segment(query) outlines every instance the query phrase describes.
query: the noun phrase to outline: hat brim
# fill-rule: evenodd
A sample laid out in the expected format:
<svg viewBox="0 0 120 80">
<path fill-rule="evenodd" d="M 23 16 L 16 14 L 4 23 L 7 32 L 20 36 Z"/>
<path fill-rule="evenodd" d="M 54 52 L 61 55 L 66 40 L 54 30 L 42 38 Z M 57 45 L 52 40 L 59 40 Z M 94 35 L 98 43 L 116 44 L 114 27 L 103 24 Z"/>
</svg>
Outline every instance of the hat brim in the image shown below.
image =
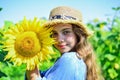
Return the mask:
<svg viewBox="0 0 120 80">
<path fill-rule="evenodd" d="M 93 35 L 91 34 L 94 33 L 89 30 L 88 29 L 86 26 L 86 25 L 79 21 L 73 20 L 59 20 L 61 19 L 57 20 L 59 19 L 55 19 L 50 21 L 49 21 L 44 24 L 45 27 L 50 27 L 60 23 L 63 23 L 74 24 L 78 26 L 84 31 L 87 36 Z"/>
</svg>

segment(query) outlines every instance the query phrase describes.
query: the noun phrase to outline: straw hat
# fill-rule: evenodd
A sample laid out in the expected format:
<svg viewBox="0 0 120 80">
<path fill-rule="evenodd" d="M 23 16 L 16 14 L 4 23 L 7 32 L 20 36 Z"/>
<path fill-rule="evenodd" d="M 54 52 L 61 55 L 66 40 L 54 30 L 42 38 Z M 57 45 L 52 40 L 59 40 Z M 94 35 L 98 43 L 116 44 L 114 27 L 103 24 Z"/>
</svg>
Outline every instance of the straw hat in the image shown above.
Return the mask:
<svg viewBox="0 0 120 80">
<path fill-rule="evenodd" d="M 50 27 L 55 25 L 59 23 L 67 23 L 74 24 L 78 26 L 84 31 L 87 36 L 91 35 L 91 33 L 83 23 L 82 20 L 82 16 L 81 12 L 70 7 L 64 6 L 61 6 L 57 7 L 51 10 L 49 17 L 49 21 L 44 24 L 44 26 L 49 26 Z"/>
</svg>

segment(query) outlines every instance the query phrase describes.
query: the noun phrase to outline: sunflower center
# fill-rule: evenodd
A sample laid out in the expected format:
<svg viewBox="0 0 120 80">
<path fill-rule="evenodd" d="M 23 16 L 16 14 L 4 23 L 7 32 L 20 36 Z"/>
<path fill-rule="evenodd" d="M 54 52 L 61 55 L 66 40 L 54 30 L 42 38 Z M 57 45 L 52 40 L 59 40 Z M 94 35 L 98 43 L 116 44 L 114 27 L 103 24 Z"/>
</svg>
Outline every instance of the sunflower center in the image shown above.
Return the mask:
<svg viewBox="0 0 120 80">
<path fill-rule="evenodd" d="M 21 46 L 23 49 L 30 50 L 34 47 L 34 43 L 32 39 L 33 38 L 27 37 L 26 37 L 22 40 L 23 44 L 20 44 L 23 46 Z"/>
<path fill-rule="evenodd" d="M 15 43 L 15 47 L 16 53 L 22 56 L 27 57 L 32 57 L 36 55 L 36 54 L 40 52 L 41 46 L 39 42 L 39 40 L 35 32 L 30 31 L 26 31 L 28 32 L 25 32 L 17 36 Z"/>
</svg>

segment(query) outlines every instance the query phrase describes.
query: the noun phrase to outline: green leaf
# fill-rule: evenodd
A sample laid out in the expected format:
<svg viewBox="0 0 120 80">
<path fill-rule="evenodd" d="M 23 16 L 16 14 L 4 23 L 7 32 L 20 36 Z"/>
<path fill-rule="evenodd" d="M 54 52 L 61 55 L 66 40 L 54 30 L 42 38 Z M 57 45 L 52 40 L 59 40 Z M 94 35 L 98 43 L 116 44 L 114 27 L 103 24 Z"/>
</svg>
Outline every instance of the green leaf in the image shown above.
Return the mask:
<svg viewBox="0 0 120 80">
<path fill-rule="evenodd" d="M 110 62 L 105 62 L 104 67 L 103 65 L 103 70 L 105 70 L 110 66 Z"/>
<path fill-rule="evenodd" d="M 110 61 L 114 60 L 114 59 L 117 57 L 111 54 L 106 54 L 105 57 Z"/>
<path fill-rule="evenodd" d="M 6 77 L 8 76 L 4 73 L 0 71 L 0 78 L 2 77 Z"/>
<path fill-rule="evenodd" d="M 109 76 L 113 79 L 117 77 L 118 75 L 118 73 L 112 68 L 113 69 L 108 69 Z"/>
</svg>

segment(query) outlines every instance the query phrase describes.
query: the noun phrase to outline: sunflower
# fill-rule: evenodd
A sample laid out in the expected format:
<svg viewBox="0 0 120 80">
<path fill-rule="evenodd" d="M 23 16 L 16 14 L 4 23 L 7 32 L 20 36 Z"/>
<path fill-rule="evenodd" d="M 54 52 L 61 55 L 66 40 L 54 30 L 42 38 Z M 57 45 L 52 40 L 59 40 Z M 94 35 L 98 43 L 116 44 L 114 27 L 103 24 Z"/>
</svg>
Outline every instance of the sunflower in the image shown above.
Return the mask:
<svg viewBox="0 0 120 80">
<path fill-rule="evenodd" d="M 26 64 L 26 68 L 27 70 L 31 70 L 35 68 L 36 65 L 38 67 L 41 62 L 47 60 L 51 53 L 54 53 L 52 49 L 52 45 L 54 44 L 54 39 L 50 37 L 52 29 L 53 28 L 48 28 L 43 26 L 43 23 L 46 21 L 41 19 L 39 20 L 36 18 L 33 19 L 35 20 L 28 20 L 25 18 L 19 23 L 17 23 L 13 26 L 14 25 L 10 26 L 10 27 L 4 34 L 4 38 L 8 38 L 7 39 L 3 44 L 3 47 L 5 51 L 8 51 L 7 55 L 5 56 L 5 60 L 9 60 L 8 59 L 14 63 L 14 65 L 17 65 Z"/>
</svg>

